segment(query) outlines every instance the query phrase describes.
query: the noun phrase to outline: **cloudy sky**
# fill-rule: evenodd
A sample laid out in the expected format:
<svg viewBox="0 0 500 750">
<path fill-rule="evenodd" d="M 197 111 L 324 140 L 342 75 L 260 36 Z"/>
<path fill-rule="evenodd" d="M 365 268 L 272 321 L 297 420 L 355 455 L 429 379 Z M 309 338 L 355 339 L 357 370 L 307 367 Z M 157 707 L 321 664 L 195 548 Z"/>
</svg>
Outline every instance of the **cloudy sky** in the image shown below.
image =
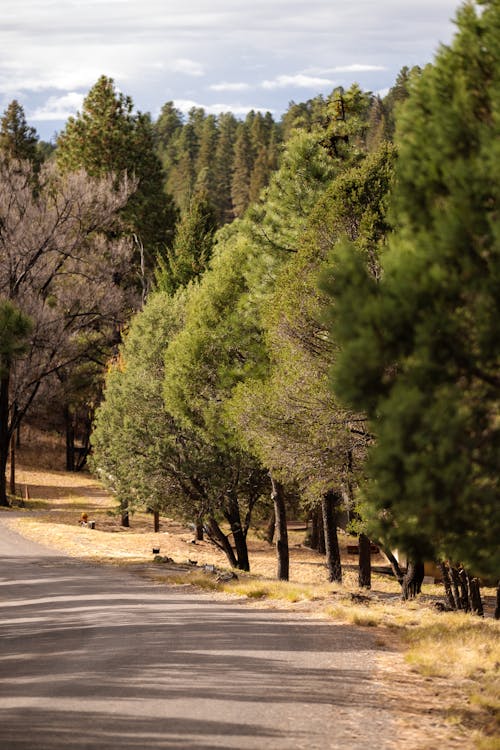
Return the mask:
<svg viewBox="0 0 500 750">
<path fill-rule="evenodd" d="M 23 105 L 28 119 L 43 139 L 50 139 L 80 107 L 84 96 L 102 73 L 112 77 L 121 91 L 131 96 L 137 108 L 157 116 L 162 105 L 171 100 L 184 112 L 192 106 L 203 106 L 209 112 L 231 111 L 240 115 L 252 109 L 270 110 L 278 119 L 292 100 L 299 102 L 357 81 L 365 90 L 380 91 L 391 86 L 401 66 L 429 63 L 440 43 L 449 43 L 454 30 L 452 21 L 460 0 L 238 0 L 2 0 L 0 22 L 0 106 L 2 111 L 14 97 Z"/>
</svg>

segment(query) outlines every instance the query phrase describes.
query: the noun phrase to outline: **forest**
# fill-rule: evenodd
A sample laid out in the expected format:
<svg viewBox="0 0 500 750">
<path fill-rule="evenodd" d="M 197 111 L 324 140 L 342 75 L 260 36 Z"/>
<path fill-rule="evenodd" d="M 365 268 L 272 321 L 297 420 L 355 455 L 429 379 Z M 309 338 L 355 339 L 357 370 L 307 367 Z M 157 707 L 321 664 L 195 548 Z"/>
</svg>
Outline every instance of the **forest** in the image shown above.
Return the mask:
<svg viewBox="0 0 500 750">
<path fill-rule="evenodd" d="M 500 5 L 493 0 L 465 5 L 457 14 L 455 38 L 424 68 L 404 67 L 385 97 L 353 86 L 291 105 L 281 119 L 252 110 L 241 120 L 229 112 L 214 117 L 195 107 L 186 118 L 168 101 L 156 119 L 138 111 L 109 77 L 101 76 L 53 144 L 41 142 L 16 99 L 4 111 L 0 129 L 0 505 L 8 506 L 15 491 L 15 453 L 22 425 L 31 422 L 66 434 L 66 469 L 77 472 L 87 464 L 116 498 L 124 526 L 139 508 L 191 523 L 226 554 L 228 565 L 248 572 L 251 566 L 246 540 L 251 525 L 265 526 L 277 552 L 277 579 L 288 580 L 287 518 L 311 519 L 310 546 L 325 553 L 329 581 L 343 580 L 336 529 L 346 527 L 359 538 L 359 584 L 370 587 L 370 544 L 383 549 L 407 599 L 420 592 L 426 560 L 440 564 L 449 607 L 481 613 L 480 582 L 497 582 L 500 571 L 499 453 L 500 449 L 500 220 L 498 208 L 500 147 Z M 395 550 L 408 560 L 403 569 Z"/>
</svg>

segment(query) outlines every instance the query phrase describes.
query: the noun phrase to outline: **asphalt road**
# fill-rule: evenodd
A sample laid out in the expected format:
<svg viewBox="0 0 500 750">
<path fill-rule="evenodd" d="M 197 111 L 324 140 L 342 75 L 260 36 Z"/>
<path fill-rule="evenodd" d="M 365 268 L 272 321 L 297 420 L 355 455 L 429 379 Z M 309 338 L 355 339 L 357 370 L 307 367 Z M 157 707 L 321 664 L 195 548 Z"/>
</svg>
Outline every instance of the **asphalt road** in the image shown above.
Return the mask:
<svg viewBox="0 0 500 750">
<path fill-rule="evenodd" d="M 43 548 L 8 530 L 0 520 L 0 747 L 4 750 L 138 750 L 165 748 L 208 750 L 215 748 L 278 750 L 345 748 L 389 748 L 392 727 L 389 712 L 380 704 L 373 675 L 373 634 L 283 612 L 257 609 L 147 582 L 133 574 L 83 563 Z"/>
</svg>

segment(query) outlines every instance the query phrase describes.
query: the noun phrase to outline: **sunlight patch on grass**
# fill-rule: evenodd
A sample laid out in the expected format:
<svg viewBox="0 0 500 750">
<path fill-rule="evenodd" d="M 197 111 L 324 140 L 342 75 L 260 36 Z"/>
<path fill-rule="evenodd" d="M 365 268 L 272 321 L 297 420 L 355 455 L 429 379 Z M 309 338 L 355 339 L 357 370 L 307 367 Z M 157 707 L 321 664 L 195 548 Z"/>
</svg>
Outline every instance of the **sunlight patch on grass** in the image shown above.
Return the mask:
<svg viewBox="0 0 500 750">
<path fill-rule="evenodd" d="M 235 582 L 229 582 L 222 585 L 221 590 L 230 593 L 246 597 L 252 599 L 269 599 L 285 601 L 293 603 L 304 601 L 311 601 L 317 599 L 319 595 L 318 587 L 297 584 L 292 582 L 278 581 L 249 580 L 244 578 Z"/>
</svg>

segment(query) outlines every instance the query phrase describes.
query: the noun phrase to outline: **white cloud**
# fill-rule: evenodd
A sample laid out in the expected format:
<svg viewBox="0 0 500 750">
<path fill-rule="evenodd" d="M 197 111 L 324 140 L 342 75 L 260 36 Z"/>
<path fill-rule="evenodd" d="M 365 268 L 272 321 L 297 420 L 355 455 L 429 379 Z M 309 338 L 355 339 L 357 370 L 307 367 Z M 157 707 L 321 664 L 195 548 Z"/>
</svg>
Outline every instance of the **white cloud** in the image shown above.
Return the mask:
<svg viewBox="0 0 500 750">
<path fill-rule="evenodd" d="M 271 80 L 265 80 L 261 83 L 261 87 L 265 89 L 276 89 L 290 87 L 317 89 L 335 85 L 335 81 L 330 79 L 319 77 L 314 77 L 302 74 L 298 74 L 294 75 L 280 75 Z"/>
<path fill-rule="evenodd" d="M 77 111 L 81 109 L 84 97 L 83 93 L 71 92 L 61 97 L 54 96 L 50 97 L 43 105 L 30 114 L 29 119 L 36 121 L 52 121 L 65 120 L 69 117 L 75 115 Z"/>
<path fill-rule="evenodd" d="M 388 70 L 386 66 L 379 65 L 363 64 L 354 63 L 356 64 L 342 65 L 325 68 L 314 67 L 305 69 L 302 73 L 313 75 L 324 75 L 342 73 L 371 72 L 382 71 Z"/>
<path fill-rule="evenodd" d="M 273 110 L 268 107 L 254 106 L 245 104 L 245 105 L 221 103 L 209 104 L 204 104 L 191 100 L 177 99 L 173 102 L 175 107 L 184 113 L 188 113 L 193 108 L 202 108 L 208 114 L 218 115 L 224 113 L 230 112 L 235 115 L 246 115 L 251 110 L 263 112 L 269 111 L 273 114 Z"/>
<path fill-rule="evenodd" d="M 199 63 L 193 60 L 185 58 L 181 58 L 174 60 L 169 67 L 173 72 L 181 73 L 190 76 L 198 77 L 206 75 L 203 66 Z"/>
<path fill-rule="evenodd" d="M 232 83 L 228 82 L 221 82 L 221 83 L 209 85 L 208 89 L 214 91 L 226 91 L 230 92 L 245 91 L 249 90 L 251 87 L 248 83 L 240 82 L 236 82 Z"/>
</svg>

